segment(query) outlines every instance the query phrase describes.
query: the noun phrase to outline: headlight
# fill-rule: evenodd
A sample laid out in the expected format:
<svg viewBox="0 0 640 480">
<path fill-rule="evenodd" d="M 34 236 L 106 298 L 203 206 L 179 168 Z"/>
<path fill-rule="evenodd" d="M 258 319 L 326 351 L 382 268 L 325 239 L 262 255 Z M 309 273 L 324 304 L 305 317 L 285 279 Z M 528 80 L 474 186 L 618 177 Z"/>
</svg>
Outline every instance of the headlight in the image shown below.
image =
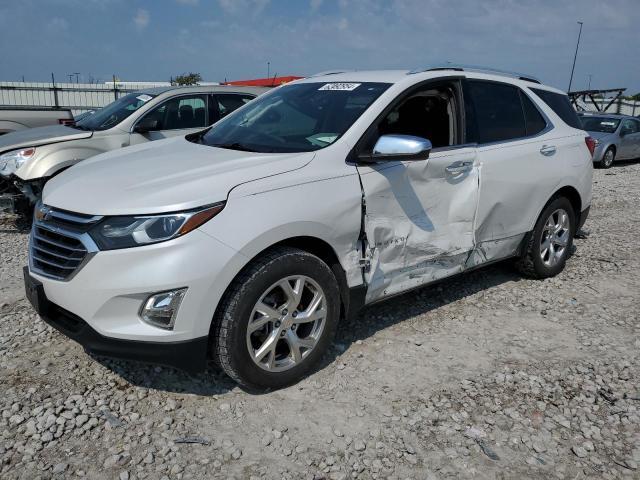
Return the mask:
<svg viewBox="0 0 640 480">
<path fill-rule="evenodd" d="M 0 172 L 4 175 L 10 175 L 19 169 L 24 163 L 35 155 L 36 149 L 32 147 L 10 151 L 1 155 L 0 156 Z"/>
<path fill-rule="evenodd" d="M 108 250 L 133 247 L 166 241 L 183 235 L 197 228 L 212 218 L 224 208 L 224 202 L 184 212 L 157 215 L 108 217 L 94 227 L 89 233 L 101 250 Z"/>
</svg>

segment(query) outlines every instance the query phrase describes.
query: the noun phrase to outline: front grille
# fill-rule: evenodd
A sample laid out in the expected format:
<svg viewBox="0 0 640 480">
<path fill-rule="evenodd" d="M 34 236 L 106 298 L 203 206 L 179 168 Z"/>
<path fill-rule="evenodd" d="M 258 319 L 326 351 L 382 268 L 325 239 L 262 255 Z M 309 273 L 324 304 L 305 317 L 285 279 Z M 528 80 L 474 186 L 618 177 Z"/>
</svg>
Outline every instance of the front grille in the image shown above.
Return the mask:
<svg viewBox="0 0 640 480">
<path fill-rule="evenodd" d="M 44 213 L 40 214 L 36 213 L 30 237 L 30 266 L 31 270 L 44 276 L 58 280 L 69 280 L 84 264 L 97 249 L 87 232 L 100 218 L 56 210 L 46 207 L 39 206 Z"/>
</svg>

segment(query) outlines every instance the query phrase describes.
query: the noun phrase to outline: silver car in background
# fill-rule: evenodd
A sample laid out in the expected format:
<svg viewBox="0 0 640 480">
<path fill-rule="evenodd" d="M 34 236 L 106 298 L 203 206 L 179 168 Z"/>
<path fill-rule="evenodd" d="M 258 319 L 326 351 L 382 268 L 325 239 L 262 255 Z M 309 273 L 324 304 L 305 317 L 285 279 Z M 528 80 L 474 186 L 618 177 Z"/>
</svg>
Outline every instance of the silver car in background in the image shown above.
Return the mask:
<svg viewBox="0 0 640 480">
<path fill-rule="evenodd" d="M 617 160 L 626 160 L 640 158 L 640 120 L 636 117 L 614 114 L 604 114 L 595 113 L 580 113 L 579 116 L 583 127 L 596 141 L 596 148 L 594 152 L 593 160 L 597 167 L 608 168 Z"/>
<path fill-rule="evenodd" d="M 77 121 L 74 126 L 59 125 L 27 129 L 6 134 L 0 137 L 0 210 L 29 214 L 40 196 L 45 183 L 55 175 L 83 160 L 101 153 L 125 147 L 176 136 L 182 136 L 202 130 L 267 90 L 267 88 L 231 86 L 195 86 L 191 87 L 166 87 L 154 88 L 128 94 L 92 114 Z"/>
</svg>

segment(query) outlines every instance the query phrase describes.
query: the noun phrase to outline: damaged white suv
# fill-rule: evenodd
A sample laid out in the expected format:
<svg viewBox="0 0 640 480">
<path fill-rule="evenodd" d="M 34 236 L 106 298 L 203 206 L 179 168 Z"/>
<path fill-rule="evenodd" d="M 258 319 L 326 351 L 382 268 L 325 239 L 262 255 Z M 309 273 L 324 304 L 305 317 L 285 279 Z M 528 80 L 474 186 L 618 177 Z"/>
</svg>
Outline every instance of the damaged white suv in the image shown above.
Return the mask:
<svg viewBox="0 0 640 480">
<path fill-rule="evenodd" d="M 497 260 L 513 258 L 524 273 L 540 279 L 561 272 L 572 248 L 573 236 L 586 219 L 591 200 L 593 142 L 581 128 L 565 94 L 528 77 L 462 68 L 438 68 L 421 71 L 340 72 L 315 76 L 277 88 L 245 106 L 204 132 L 113 151 L 79 164 L 48 182 L 36 210 L 25 277 L 27 295 L 43 319 L 96 354 L 172 365 L 191 372 L 202 371 L 210 357 L 243 386 L 254 389 L 276 388 L 296 382 L 313 368 L 329 346 L 339 320 L 372 303 Z"/>
</svg>

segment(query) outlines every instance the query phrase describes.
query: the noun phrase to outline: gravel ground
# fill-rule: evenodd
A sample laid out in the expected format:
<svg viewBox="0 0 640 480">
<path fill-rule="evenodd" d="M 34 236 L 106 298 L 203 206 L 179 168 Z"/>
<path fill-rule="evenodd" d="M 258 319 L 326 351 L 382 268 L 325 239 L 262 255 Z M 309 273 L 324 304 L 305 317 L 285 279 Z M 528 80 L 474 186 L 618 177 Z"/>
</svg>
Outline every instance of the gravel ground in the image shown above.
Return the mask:
<svg viewBox="0 0 640 480">
<path fill-rule="evenodd" d="M 581 479 L 640 478 L 640 281 L 638 251 L 640 232 L 640 162 L 596 171 L 593 210 L 586 226 L 590 237 L 576 240 L 576 251 L 561 276 L 543 281 L 522 280 L 507 264 L 500 264 L 409 294 L 368 309 L 339 329 L 336 347 L 327 355 L 324 368 L 294 387 L 263 395 L 248 395 L 215 369 L 194 378 L 170 369 L 89 357 L 80 347 L 41 323 L 21 296 L 21 268 L 25 263 L 26 235 L 13 230 L 10 218 L 0 219 L 1 272 L 0 299 L 0 478 L 180 479 L 221 478 L 345 479 L 350 478 L 542 478 Z"/>
</svg>

